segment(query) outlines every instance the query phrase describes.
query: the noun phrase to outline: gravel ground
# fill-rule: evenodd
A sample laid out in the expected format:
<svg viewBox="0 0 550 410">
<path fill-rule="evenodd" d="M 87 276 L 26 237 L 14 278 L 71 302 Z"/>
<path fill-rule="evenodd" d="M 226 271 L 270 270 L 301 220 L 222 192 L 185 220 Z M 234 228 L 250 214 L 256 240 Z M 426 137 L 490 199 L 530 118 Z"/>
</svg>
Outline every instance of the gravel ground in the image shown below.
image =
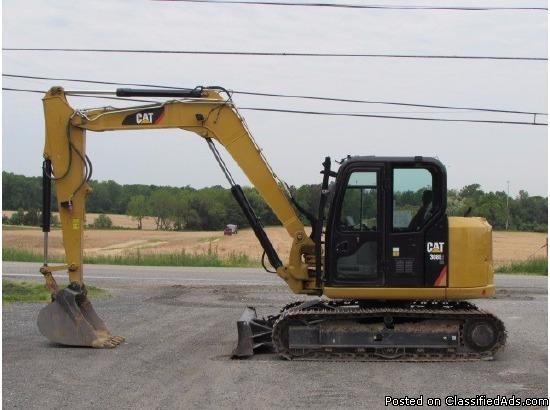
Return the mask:
<svg viewBox="0 0 550 410">
<path fill-rule="evenodd" d="M 439 397 L 456 394 L 462 397 L 512 395 L 523 398 L 547 396 L 547 279 L 516 276 L 498 277 L 497 284 L 502 284 L 495 299 L 477 302 L 479 306 L 495 313 L 502 318 L 508 328 L 508 344 L 495 361 L 456 363 L 341 363 L 284 361 L 272 354 L 256 356 L 250 360 L 235 361 L 229 358 L 236 339 L 236 320 L 246 305 L 257 305 L 259 314 L 275 313 L 280 307 L 294 298 L 282 284 L 263 283 L 258 271 L 224 270 L 222 275 L 216 269 L 204 270 L 203 276 L 213 279 L 207 283 L 163 284 L 169 281 L 172 270 L 147 268 L 166 278 L 158 286 L 156 281 L 138 280 L 142 272 L 132 268 L 112 267 L 109 275 L 128 279 L 101 279 L 95 270 L 96 278 L 90 284 L 107 288 L 112 297 L 93 301 L 96 309 L 114 332 L 128 338 L 124 344 L 114 350 L 94 350 L 83 348 L 64 348 L 49 344 L 38 332 L 35 322 L 41 303 L 13 303 L 3 307 L 3 409 L 121 408 L 126 409 L 217 408 L 253 409 L 284 408 L 384 408 L 384 396 Z M 26 271 L 26 264 L 4 264 L 3 273 Z M 242 275 L 258 278 L 255 287 L 240 284 Z M 192 277 L 193 270 L 183 270 L 182 277 Z M 215 278 L 223 275 L 227 283 L 217 284 Z"/>
</svg>

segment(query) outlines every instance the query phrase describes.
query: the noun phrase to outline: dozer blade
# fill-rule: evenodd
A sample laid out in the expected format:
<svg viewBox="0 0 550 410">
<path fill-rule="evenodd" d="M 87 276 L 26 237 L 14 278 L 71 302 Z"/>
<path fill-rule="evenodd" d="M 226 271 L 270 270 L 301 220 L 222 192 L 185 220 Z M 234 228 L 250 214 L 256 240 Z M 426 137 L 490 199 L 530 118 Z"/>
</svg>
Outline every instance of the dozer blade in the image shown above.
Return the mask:
<svg viewBox="0 0 550 410">
<path fill-rule="evenodd" d="M 246 358 L 251 356 L 258 351 L 273 351 L 272 332 L 273 325 L 269 319 L 258 319 L 256 311 L 254 307 L 247 307 L 237 322 L 238 338 L 237 346 L 232 353 L 232 358 Z"/>
<path fill-rule="evenodd" d="M 38 315 L 37 324 L 40 331 L 44 336 L 52 342 L 72 346 L 79 346 L 99 348 L 114 348 L 124 341 L 123 337 L 111 335 L 104 323 L 99 317 L 93 308 L 91 303 L 85 294 L 66 288 L 56 293 L 52 302 L 41 310 Z"/>
</svg>

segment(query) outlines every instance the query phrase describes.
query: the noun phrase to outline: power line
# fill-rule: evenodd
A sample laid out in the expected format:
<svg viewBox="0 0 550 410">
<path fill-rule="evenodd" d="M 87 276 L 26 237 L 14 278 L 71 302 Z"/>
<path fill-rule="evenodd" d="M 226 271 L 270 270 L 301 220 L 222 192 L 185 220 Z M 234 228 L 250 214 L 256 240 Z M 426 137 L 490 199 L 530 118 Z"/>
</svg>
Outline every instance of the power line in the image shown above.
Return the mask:
<svg viewBox="0 0 550 410">
<path fill-rule="evenodd" d="M 542 125 L 547 126 L 547 123 L 542 123 L 519 121 L 482 120 L 464 119 L 433 118 L 421 117 L 391 116 L 369 114 L 351 113 L 319 112 L 321 111 L 290 110 L 286 109 L 263 108 L 257 107 L 239 107 L 239 110 L 260 111 L 301 114 L 312 115 L 335 116 L 358 117 L 374 118 L 391 119 L 412 120 L 430 121 L 451 122 L 481 123 L 500 124 L 531 125 Z"/>
<path fill-rule="evenodd" d="M 143 49 L 99 49 L 77 48 L 25 48 L 3 47 L 2 51 L 69 52 L 100 53 L 126 53 L 149 54 L 176 54 L 199 55 L 218 55 L 241 56 L 256 56 L 299 57 L 336 57 L 359 58 L 382 58 L 405 59 L 448 59 L 471 60 L 504 60 L 527 61 L 548 61 L 547 57 L 529 57 L 507 56 L 483 56 L 461 55 L 431 55 L 409 54 L 377 54 L 355 53 L 318 53 L 296 52 L 267 52 L 245 51 L 216 51 L 194 50 L 165 50 Z"/>
<path fill-rule="evenodd" d="M 535 115 L 547 115 L 547 113 L 526 111 L 510 110 L 486 108 L 472 107 L 435 105 L 411 103 L 395 102 L 372 100 L 346 99 L 329 97 L 308 96 L 300 95 L 290 95 L 270 93 L 247 92 L 243 91 L 232 91 L 237 94 L 264 96 L 283 98 L 287 98 L 308 99 L 326 101 L 341 102 L 388 105 L 426 108 L 449 109 L 486 112 L 505 113 Z"/>
<path fill-rule="evenodd" d="M 76 93 L 74 94 L 68 94 L 76 97 L 82 97 L 102 99 L 119 100 L 148 103 L 158 103 L 158 101 L 150 100 L 137 99 L 118 97 L 112 97 L 92 95 L 85 95 Z M 38 93 L 44 95 L 45 91 L 38 90 L 24 89 L 16 88 L 2 87 L 2 90 L 9 91 L 19 92 Z"/>
<path fill-rule="evenodd" d="M 456 106 L 436 105 L 412 103 L 396 102 L 373 100 L 347 99 L 331 97 L 326 97 L 299 95 L 282 94 L 272 93 L 265 93 L 245 91 L 231 90 L 231 92 L 235 94 L 259 96 L 269 97 L 302 99 L 350 103 L 373 104 L 426 108 L 447 109 L 488 112 L 514 114 L 539 115 L 547 116 L 547 113 L 529 111 L 509 110 L 488 108 Z M 165 89 L 167 88 L 174 89 L 184 89 L 181 87 L 167 86 L 141 83 L 130 83 L 114 82 L 94 80 L 87 80 L 68 78 L 19 75 L 11 74 L 2 74 L 3 77 L 45 80 L 74 82 L 96 84 L 145 87 Z"/>
<path fill-rule="evenodd" d="M 138 83 L 130 83 L 114 82 L 94 80 L 73 79 L 69 78 L 52 77 L 34 76 L 21 75 L 11 74 L 2 74 L 3 77 L 30 79 L 44 80 L 61 81 L 74 82 L 96 84 L 112 85 L 133 86 L 139 86 L 164 89 L 168 88 L 175 89 L 183 89 L 183 87 L 177 87 L 157 85 L 146 84 Z"/>
<path fill-rule="evenodd" d="M 153 0 L 156 1 L 163 1 L 195 3 L 226 4 L 265 6 L 288 6 L 311 7 L 346 8 L 355 9 L 372 9 L 395 10 L 429 10 L 452 11 L 542 11 L 549 10 L 543 7 L 523 6 L 506 7 L 498 6 L 479 7 L 465 6 L 433 6 L 411 5 L 380 5 L 374 4 L 370 5 L 337 3 L 317 3 L 295 2 L 263 1 L 218 0 Z"/>
<path fill-rule="evenodd" d="M 478 123 L 513 125 L 528 125 L 547 126 L 547 123 L 541 123 L 521 121 L 478 120 L 468 119 L 431 118 L 423 117 L 392 116 L 371 114 L 349 113 L 324 112 L 318 111 L 293 110 L 257 107 L 240 107 L 239 110 L 271 112 L 299 114 L 327 116 L 338 116 L 353 117 L 370 118 L 389 119 L 412 120 L 428 121 L 449 122 Z M 117 97 L 109 97 L 75 94 L 68 94 L 76 97 L 99 98 L 103 98 L 119 100 L 127 100 L 154 103 L 158 101 L 146 100 L 135 100 Z M 2 90 L 20 92 L 45 93 L 39 90 L 21 89 L 3 87 Z"/>
</svg>

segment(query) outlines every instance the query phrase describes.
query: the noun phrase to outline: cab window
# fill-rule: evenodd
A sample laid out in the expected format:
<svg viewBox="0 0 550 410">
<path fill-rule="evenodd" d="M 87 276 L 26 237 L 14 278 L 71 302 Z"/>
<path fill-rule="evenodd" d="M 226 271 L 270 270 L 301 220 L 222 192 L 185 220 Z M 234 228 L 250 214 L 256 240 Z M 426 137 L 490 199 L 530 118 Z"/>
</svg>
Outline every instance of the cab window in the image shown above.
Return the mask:
<svg viewBox="0 0 550 410">
<path fill-rule="evenodd" d="M 351 172 L 343 198 L 339 221 L 339 227 L 341 231 L 352 231 L 356 232 L 365 231 L 377 231 L 377 173 L 374 171 Z"/>
<path fill-rule="evenodd" d="M 433 177 L 429 170 L 422 168 L 394 168 L 393 173 L 393 232 L 412 232 L 419 231 L 433 215 L 434 211 Z"/>
</svg>

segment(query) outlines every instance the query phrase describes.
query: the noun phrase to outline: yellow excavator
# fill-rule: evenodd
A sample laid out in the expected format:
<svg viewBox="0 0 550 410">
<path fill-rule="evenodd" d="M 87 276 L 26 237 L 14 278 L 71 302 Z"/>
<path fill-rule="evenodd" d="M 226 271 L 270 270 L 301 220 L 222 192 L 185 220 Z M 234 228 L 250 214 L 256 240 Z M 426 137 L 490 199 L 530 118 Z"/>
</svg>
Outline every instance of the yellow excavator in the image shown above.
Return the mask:
<svg viewBox="0 0 550 410">
<path fill-rule="evenodd" d="M 274 272 L 297 294 L 308 295 L 303 302 L 290 303 L 277 314 L 260 319 L 253 307 L 247 307 L 237 323 L 238 341 L 232 356 L 243 359 L 263 350 L 273 350 L 286 359 L 321 360 L 366 360 L 435 361 L 491 359 L 505 343 L 506 331 L 502 321 L 465 300 L 489 297 L 494 294 L 492 255 L 492 227 L 481 217 L 448 217 L 446 211 L 446 170 L 437 159 L 419 156 L 401 157 L 347 156 L 334 171 L 329 156 L 323 161 L 321 191 L 317 215 L 310 214 L 293 198 L 287 185 L 276 176 L 256 143 L 227 90 L 221 87 L 197 87 L 193 89 L 116 89 L 116 97 L 132 99 L 137 97 L 166 98 L 162 102 L 145 100 L 148 104 L 123 108 L 73 109 L 65 97 L 72 94 L 60 87 L 52 87 L 43 98 L 46 130 L 43 169 L 43 204 L 44 262 L 41 270 L 53 301 L 38 313 L 39 331 L 52 342 L 65 345 L 105 348 L 118 346 L 125 339 L 110 333 L 88 300 L 83 273 L 83 236 L 86 196 L 93 191 L 89 184 L 93 167 L 85 151 L 85 131 L 143 130 L 177 128 L 194 133 L 205 140 L 231 186 L 231 191 L 257 237 Z M 288 261 L 281 261 L 242 189 L 234 180 L 216 147 L 216 143 L 223 146 L 236 162 L 288 232 L 292 244 Z M 55 183 L 65 251 L 65 264 L 57 266 L 48 265 L 48 238 L 52 179 Z M 67 270 L 70 285 L 60 290 L 52 273 Z M 308 235 L 298 213 L 308 220 L 312 229 Z"/>
</svg>

